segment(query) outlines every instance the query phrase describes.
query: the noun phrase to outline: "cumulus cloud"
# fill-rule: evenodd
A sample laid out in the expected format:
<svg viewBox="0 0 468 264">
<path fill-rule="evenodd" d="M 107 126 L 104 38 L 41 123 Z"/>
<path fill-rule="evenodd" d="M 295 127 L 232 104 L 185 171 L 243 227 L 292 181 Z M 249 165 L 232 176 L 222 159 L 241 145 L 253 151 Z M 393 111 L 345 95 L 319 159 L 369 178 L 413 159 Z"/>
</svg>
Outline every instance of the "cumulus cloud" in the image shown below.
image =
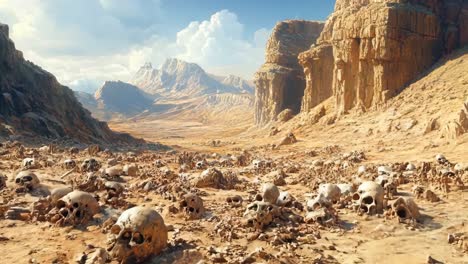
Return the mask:
<svg viewBox="0 0 468 264">
<path fill-rule="evenodd" d="M 0 0 L 0 21 L 10 25 L 10 34 L 19 49 L 24 52 L 25 57 L 53 73 L 63 83 L 75 89 L 90 91 L 94 85 L 96 89 L 104 80 L 118 80 L 128 81 L 136 70 L 145 62 L 149 61 L 156 65 L 161 65 L 166 58 L 175 57 L 199 64 L 209 72 L 221 75 L 235 74 L 251 80 L 253 72 L 262 64 L 265 45 L 269 30 L 260 28 L 253 36 L 245 37 L 244 27 L 235 14 L 227 10 L 220 11 L 212 15 L 208 20 L 191 22 L 188 26 L 172 36 L 163 36 L 158 31 L 161 22 L 157 19 L 162 12 L 160 0 L 36 0 L 20 1 Z"/>
</svg>

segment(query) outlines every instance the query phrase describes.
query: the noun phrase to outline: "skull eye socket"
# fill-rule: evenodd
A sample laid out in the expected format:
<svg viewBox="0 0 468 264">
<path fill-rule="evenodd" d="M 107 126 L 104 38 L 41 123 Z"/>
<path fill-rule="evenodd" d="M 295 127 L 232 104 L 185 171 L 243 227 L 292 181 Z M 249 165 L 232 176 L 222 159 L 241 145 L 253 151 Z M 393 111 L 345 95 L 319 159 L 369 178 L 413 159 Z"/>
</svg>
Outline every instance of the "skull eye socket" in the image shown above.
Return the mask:
<svg viewBox="0 0 468 264">
<path fill-rule="evenodd" d="M 257 194 L 255 198 L 256 201 L 262 201 L 263 199 L 263 197 L 259 194 Z"/>
<path fill-rule="evenodd" d="M 352 199 L 356 201 L 360 199 L 360 197 L 359 193 L 355 193 L 354 195 L 353 193 Z"/>
<path fill-rule="evenodd" d="M 187 207 L 188 205 L 186 201 L 182 201 L 181 206 L 183 207 Z"/>
<path fill-rule="evenodd" d="M 407 211 L 403 208 L 402 208 L 398 210 L 397 209 L 396 214 L 401 218 L 406 218 L 407 216 Z"/>
<path fill-rule="evenodd" d="M 75 208 L 78 208 L 79 207 L 79 203 L 73 203 L 73 205 L 71 205 Z"/>
<path fill-rule="evenodd" d="M 138 232 L 134 232 L 136 233 L 133 233 L 132 241 L 133 241 L 138 244 L 142 244 L 144 242 L 144 238 L 142 234 Z"/>
<path fill-rule="evenodd" d="M 192 207 L 190 207 L 187 209 L 191 212 L 194 212 L 196 210 Z"/>
<path fill-rule="evenodd" d="M 57 202 L 56 206 L 59 210 L 60 209 L 66 206 L 66 203 L 64 201 L 60 200 L 58 201 Z"/>
<path fill-rule="evenodd" d="M 18 185 L 21 181 L 21 179 L 20 178 L 16 178 L 15 181 Z"/>
<path fill-rule="evenodd" d="M 121 229 L 122 228 L 118 225 L 113 225 L 110 231 L 111 231 L 111 233 L 116 235 L 120 233 Z"/>
<path fill-rule="evenodd" d="M 27 181 L 32 181 L 33 177 L 32 179 L 32 176 L 26 176 L 22 178 Z"/>
<path fill-rule="evenodd" d="M 258 207 L 258 206 L 259 205 L 255 204 L 251 206 L 250 205 L 249 210 L 257 211 Z"/>
<path fill-rule="evenodd" d="M 132 236 L 131 232 L 127 231 L 123 233 L 122 238 L 122 239 L 126 240 L 130 240 L 132 237 Z"/>
<path fill-rule="evenodd" d="M 268 206 L 267 209 L 268 211 L 272 211 L 273 209 L 273 207 L 272 206 Z"/>
<path fill-rule="evenodd" d="M 368 196 L 364 198 L 363 198 L 362 202 L 365 204 L 372 204 L 374 200 L 373 199 L 372 197 Z"/>
<path fill-rule="evenodd" d="M 69 213 L 68 210 L 61 210 L 59 211 L 60 215 L 62 215 L 63 217 L 67 217 Z"/>
</svg>

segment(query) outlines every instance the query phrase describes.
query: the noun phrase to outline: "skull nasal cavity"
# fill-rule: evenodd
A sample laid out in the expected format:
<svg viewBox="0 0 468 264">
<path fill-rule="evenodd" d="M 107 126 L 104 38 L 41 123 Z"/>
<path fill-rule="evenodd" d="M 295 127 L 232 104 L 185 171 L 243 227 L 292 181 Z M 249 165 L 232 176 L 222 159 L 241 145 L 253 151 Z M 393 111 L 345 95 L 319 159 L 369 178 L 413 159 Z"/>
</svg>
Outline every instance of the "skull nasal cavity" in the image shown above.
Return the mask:
<svg viewBox="0 0 468 264">
<path fill-rule="evenodd" d="M 368 196 L 364 198 L 363 198 L 362 202 L 365 204 L 372 204 L 373 202 L 373 198 L 369 196 Z"/>
</svg>

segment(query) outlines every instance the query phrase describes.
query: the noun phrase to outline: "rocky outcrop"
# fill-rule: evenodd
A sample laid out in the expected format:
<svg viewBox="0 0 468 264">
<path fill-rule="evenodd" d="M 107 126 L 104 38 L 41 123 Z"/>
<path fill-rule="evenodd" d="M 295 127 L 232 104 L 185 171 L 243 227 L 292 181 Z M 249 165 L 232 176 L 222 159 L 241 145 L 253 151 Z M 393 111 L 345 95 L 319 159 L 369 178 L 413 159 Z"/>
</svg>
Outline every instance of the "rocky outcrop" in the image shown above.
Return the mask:
<svg viewBox="0 0 468 264">
<path fill-rule="evenodd" d="M 68 88 L 59 84 L 53 75 L 28 61 L 24 60 L 22 53 L 16 50 L 14 44 L 8 34 L 8 26 L 0 24 L 0 130 L 8 130 L 8 135 L 22 135 L 37 138 L 68 138 L 77 140 L 84 143 L 106 143 L 137 142 L 127 135 L 123 135 L 112 132 L 108 127 L 106 123 L 100 122 L 91 117 L 90 113 L 77 101 L 72 91 Z"/>
<path fill-rule="evenodd" d="M 132 116 L 140 113 L 152 107 L 153 101 L 137 87 L 127 83 L 119 81 L 106 81 L 102 87 L 95 93 L 95 98 L 97 102 L 97 107 L 108 112 L 115 112 L 123 114 L 125 116 Z"/>
<path fill-rule="evenodd" d="M 328 19 L 316 46 L 298 56 L 306 74 L 307 86 L 303 102 L 303 110 L 308 110 L 324 100 L 332 92 L 335 98 L 338 114 L 345 113 L 353 107 L 363 111 L 380 105 L 396 95 L 408 84 L 437 61 L 442 55 L 447 54 L 457 48 L 468 44 L 468 2 L 459 0 L 336 0 L 335 12 Z"/>
<path fill-rule="evenodd" d="M 298 54 L 310 48 L 320 34 L 323 28 L 324 24 L 319 22 L 292 20 L 288 20 L 277 24 L 273 30 L 273 32 L 268 41 L 266 50 L 265 63 L 256 73 L 254 81 L 256 86 L 255 111 L 255 122 L 258 124 L 263 124 L 276 119 L 278 114 L 284 110 L 289 109 L 295 114 L 299 112 L 301 107 L 301 101 L 304 94 L 305 84 L 304 72 L 297 59 Z"/>
</svg>

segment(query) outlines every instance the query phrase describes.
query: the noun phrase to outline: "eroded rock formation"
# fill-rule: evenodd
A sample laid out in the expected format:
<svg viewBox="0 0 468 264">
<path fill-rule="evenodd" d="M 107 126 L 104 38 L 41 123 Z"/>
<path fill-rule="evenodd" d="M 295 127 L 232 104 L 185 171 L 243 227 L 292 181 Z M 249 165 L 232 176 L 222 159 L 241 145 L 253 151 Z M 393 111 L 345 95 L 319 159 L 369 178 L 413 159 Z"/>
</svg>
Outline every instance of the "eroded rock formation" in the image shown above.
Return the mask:
<svg viewBox="0 0 468 264">
<path fill-rule="evenodd" d="M 285 109 L 289 109 L 294 113 L 299 113 L 301 106 L 301 101 L 304 94 L 305 84 L 304 72 L 297 59 L 298 54 L 308 49 L 316 40 L 323 28 L 324 24 L 319 22 L 292 20 L 277 23 L 267 44 L 266 55 L 266 62 L 258 71 L 255 75 L 256 94 L 255 109 L 255 122 L 258 124 L 266 123 L 272 120 L 276 120 L 277 115 Z"/>
<path fill-rule="evenodd" d="M 400 92 L 407 85 L 432 65 L 443 55 L 468 43 L 468 1 L 455 0 L 337 0 L 334 12 L 327 21 L 316 46 L 298 56 L 306 74 L 307 83 L 302 110 L 308 110 L 325 99 L 331 92 L 335 97 L 338 114 L 344 113 L 353 108 L 364 110 L 380 105 Z"/>
<path fill-rule="evenodd" d="M 112 132 L 104 122 L 100 122 L 91 117 L 89 111 L 85 110 L 75 97 L 72 90 L 60 84 L 53 75 L 30 62 L 25 60 L 21 52 L 15 49 L 15 45 L 9 37 L 8 25 L 0 24 L 0 130 L 6 133 L 0 133 L 0 137 L 20 134 L 37 138 L 37 136 L 48 138 L 71 138 L 86 143 L 102 143 L 137 142 L 128 135 L 123 135 Z"/>
</svg>

